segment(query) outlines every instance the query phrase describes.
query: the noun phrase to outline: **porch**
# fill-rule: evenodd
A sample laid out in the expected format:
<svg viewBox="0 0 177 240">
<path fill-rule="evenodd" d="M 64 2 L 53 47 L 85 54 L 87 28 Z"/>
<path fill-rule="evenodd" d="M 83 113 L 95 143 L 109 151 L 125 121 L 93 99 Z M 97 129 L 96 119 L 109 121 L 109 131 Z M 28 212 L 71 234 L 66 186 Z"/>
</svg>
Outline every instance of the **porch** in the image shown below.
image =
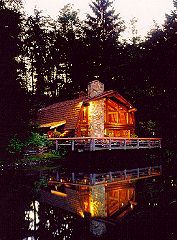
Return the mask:
<svg viewBox="0 0 177 240">
<path fill-rule="evenodd" d="M 49 140 L 55 142 L 55 150 L 58 151 L 60 145 L 61 146 L 69 146 L 69 148 L 73 151 L 87 151 L 108 150 L 117 150 L 122 149 L 126 150 L 131 149 L 146 149 L 157 148 L 161 148 L 161 138 L 126 138 L 106 137 L 101 138 L 95 137 L 96 138 L 90 137 L 74 137 L 72 138 L 49 138 Z"/>
</svg>

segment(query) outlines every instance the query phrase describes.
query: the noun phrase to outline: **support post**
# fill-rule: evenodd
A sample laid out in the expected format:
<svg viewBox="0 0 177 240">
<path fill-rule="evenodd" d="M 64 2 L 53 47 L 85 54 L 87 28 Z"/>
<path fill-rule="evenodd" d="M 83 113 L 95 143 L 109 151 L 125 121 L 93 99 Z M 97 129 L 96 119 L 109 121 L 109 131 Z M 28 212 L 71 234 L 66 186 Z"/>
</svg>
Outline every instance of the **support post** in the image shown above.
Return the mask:
<svg viewBox="0 0 177 240">
<path fill-rule="evenodd" d="M 161 140 L 159 140 L 159 146 L 161 149 Z"/>
<path fill-rule="evenodd" d="M 93 176 L 94 175 L 90 174 L 90 183 L 92 186 L 93 182 Z"/>
<path fill-rule="evenodd" d="M 112 177 L 112 172 L 109 172 L 110 183 L 111 181 L 112 183 L 113 178 Z"/>
<path fill-rule="evenodd" d="M 90 151 L 95 151 L 95 139 L 93 138 L 91 139 L 90 140 Z"/>
<path fill-rule="evenodd" d="M 124 178 L 127 179 L 127 172 L 125 168 L 124 173 Z"/>
<path fill-rule="evenodd" d="M 148 174 L 149 175 L 151 175 L 151 171 L 152 173 L 151 167 L 149 167 Z"/>
<path fill-rule="evenodd" d="M 126 138 L 124 141 L 124 150 L 126 150 Z"/>
<path fill-rule="evenodd" d="M 111 150 L 111 139 L 109 139 L 109 150 Z"/>
<path fill-rule="evenodd" d="M 140 146 L 139 143 L 139 139 L 137 139 L 137 146 L 138 150 Z"/>
<path fill-rule="evenodd" d="M 56 140 L 55 144 L 56 142 L 56 151 L 58 151 L 58 140 Z"/>
<path fill-rule="evenodd" d="M 75 175 L 76 174 L 72 173 L 72 181 L 74 184 L 75 180 Z"/>
<path fill-rule="evenodd" d="M 95 139 L 93 139 L 93 151 L 95 151 Z"/>
<path fill-rule="evenodd" d="M 71 143 L 72 151 L 74 151 L 75 145 L 75 143 L 73 139 Z"/>
<path fill-rule="evenodd" d="M 57 170 L 56 176 L 56 180 L 59 181 L 60 177 L 59 179 L 59 174 Z"/>
<path fill-rule="evenodd" d="M 96 180 L 96 174 L 93 174 L 93 184 L 95 184 Z"/>
<path fill-rule="evenodd" d="M 140 175 L 140 170 L 141 169 L 137 168 L 137 176 L 139 179 Z"/>
</svg>

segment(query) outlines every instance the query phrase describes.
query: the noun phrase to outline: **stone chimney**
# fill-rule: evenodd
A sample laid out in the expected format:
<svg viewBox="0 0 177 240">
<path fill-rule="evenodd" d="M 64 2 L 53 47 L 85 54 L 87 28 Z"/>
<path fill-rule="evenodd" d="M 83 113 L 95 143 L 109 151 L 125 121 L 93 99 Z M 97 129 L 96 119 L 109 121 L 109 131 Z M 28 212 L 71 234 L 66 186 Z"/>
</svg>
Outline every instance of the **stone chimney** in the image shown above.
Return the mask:
<svg viewBox="0 0 177 240">
<path fill-rule="evenodd" d="M 90 100 L 90 104 L 88 114 L 88 124 L 89 136 L 92 137 L 104 137 L 104 99 L 100 99 L 91 101 Z M 97 80 L 94 80 L 88 84 L 88 97 L 93 98 L 103 93 L 104 91 L 104 84 Z"/>
<path fill-rule="evenodd" d="M 91 82 L 88 84 L 88 97 L 92 97 L 91 98 L 99 95 L 104 92 L 104 84 L 102 83 L 98 80 L 95 80 Z"/>
</svg>

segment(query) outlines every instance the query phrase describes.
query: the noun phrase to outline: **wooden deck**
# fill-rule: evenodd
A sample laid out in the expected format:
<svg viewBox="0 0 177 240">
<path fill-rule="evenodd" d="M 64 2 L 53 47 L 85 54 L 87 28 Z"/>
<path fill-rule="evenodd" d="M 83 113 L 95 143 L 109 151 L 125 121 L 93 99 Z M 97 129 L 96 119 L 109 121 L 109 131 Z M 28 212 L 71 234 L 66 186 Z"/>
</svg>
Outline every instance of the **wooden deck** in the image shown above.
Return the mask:
<svg viewBox="0 0 177 240">
<path fill-rule="evenodd" d="M 58 150 L 60 145 L 61 146 L 69 146 L 72 151 L 87 151 L 108 150 L 112 150 L 125 149 L 123 150 L 132 149 L 141 149 L 146 148 L 144 149 L 157 148 L 161 148 L 161 138 L 121 138 L 111 137 L 113 138 L 107 137 L 101 138 L 81 137 L 77 137 L 73 138 L 50 138 L 48 139 L 55 142 L 55 149 Z"/>
</svg>

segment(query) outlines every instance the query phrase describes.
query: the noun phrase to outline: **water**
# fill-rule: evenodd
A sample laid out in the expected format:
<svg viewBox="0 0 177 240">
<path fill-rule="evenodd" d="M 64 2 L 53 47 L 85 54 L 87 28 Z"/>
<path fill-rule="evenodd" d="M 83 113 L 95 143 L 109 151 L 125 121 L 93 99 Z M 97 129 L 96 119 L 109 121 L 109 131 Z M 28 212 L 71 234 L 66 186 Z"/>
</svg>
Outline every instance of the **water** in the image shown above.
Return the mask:
<svg viewBox="0 0 177 240">
<path fill-rule="evenodd" d="M 176 222 L 177 214 L 177 178 L 175 177 L 158 178 L 139 182 L 136 186 L 136 196 L 138 204 L 135 210 L 118 224 L 114 221 L 110 223 L 89 221 L 55 207 L 50 206 L 44 203 L 40 203 L 34 190 L 34 184 L 38 179 L 38 174 L 34 175 L 28 175 L 24 172 L 16 171 L 8 171 L 1 173 L 0 180 L 0 240 L 48 240 L 59 239 L 64 240 L 71 239 L 84 240 L 92 239 L 113 240 L 127 240 L 142 239 L 155 240 L 159 239 L 168 240 L 177 240 L 177 234 Z"/>
</svg>

